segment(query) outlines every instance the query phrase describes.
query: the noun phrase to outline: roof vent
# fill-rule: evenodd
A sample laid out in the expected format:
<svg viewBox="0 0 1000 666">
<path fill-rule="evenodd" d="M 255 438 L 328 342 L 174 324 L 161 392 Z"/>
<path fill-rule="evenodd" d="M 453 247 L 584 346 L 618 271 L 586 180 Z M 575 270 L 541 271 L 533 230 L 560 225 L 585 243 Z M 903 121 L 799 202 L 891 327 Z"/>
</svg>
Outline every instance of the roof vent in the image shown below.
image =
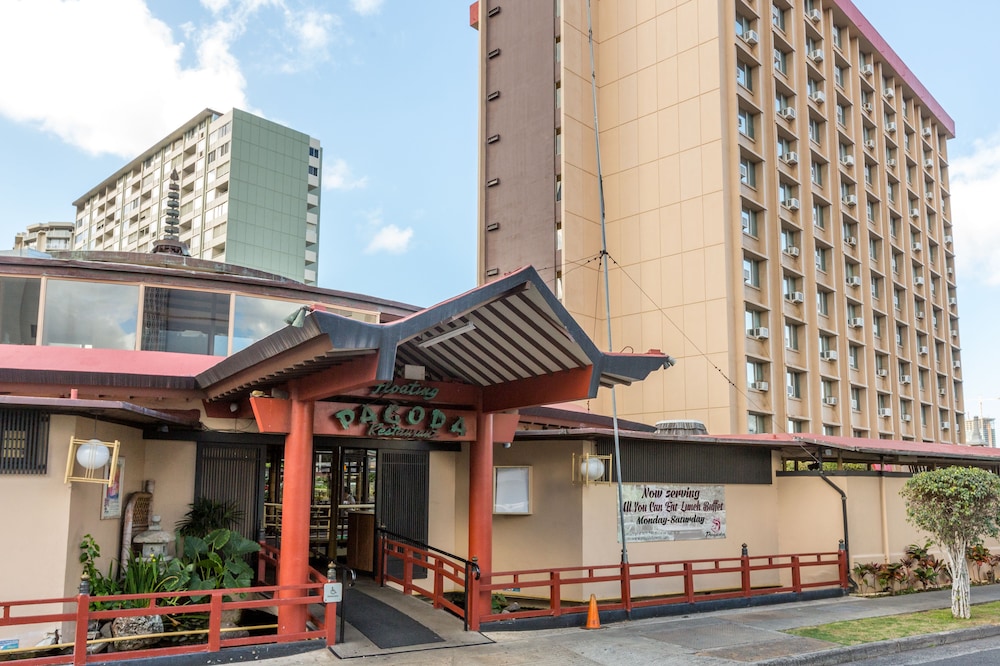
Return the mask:
<svg viewBox="0 0 1000 666">
<path fill-rule="evenodd" d="M 707 430 L 703 422 L 695 420 L 664 420 L 656 423 L 655 426 L 657 434 L 681 436 L 687 436 L 708 435 Z"/>
</svg>

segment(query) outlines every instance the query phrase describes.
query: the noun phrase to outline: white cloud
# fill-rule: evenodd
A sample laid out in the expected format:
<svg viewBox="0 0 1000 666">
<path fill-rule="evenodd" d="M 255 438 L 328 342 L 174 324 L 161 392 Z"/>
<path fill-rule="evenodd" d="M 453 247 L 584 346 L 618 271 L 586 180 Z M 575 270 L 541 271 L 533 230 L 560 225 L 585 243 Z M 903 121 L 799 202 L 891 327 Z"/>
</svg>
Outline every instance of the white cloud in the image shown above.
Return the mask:
<svg viewBox="0 0 1000 666">
<path fill-rule="evenodd" d="M 112 2 L 64 2 L 56 0 L 0 0 L 0 61 L 8 64 L 0 69 L 0 114 L 15 122 L 34 126 L 90 153 L 131 157 L 206 107 L 225 111 L 232 107 L 247 108 L 244 77 L 229 47 L 240 32 L 239 24 L 218 22 L 208 31 L 187 31 L 194 44 L 178 42 L 166 23 L 154 17 L 142 0 L 116 0 Z M 196 54 L 192 65 L 181 66 L 185 52 Z M 223 0 L 213 0 L 209 6 L 222 10 L 229 5 Z"/>
<path fill-rule="evenodd" d="M 401 229 L 395 225 L 389 224 L 379 228 L 375 235 L 364 250 L 365 254 L 372 254 L 380 252 L 385 252 L 391 254 L 400 254 L 404 253 L 409 249 L 409 245 L 414 233 L 412 228 Z"/>
<path fill-rule="evenodd" d="M 352 190 L 366 187 L 367 183 L 367 177 L 355 178 L 345 160 L 339 158 L 330 163 L 324 162 L 323 169 L 323 181 L 324 189 L 339 190 Z"/>
<path fill-rule="evenodd" d="M 383 3 L 383 0 L 351 0 L 351 8 L 357 13 L 361 15 L 371 15 L 379 12 Z"/>
<path fill-rule="evenodd" d="M 972 155 L 954 158 L 949 165 L 953 221 L 955 226 L 954 241 L 960 281 L 975 280 L 991 285 L 1000 285 L 1000 208 L 996 204 L 996 196 L 1000 189 L 1000 133 L 989 139 L 976 141 Z"/>
<path fill-rule="evenodd" d="M 329 48 L 331 44 L 341 37 L 342 20 L 336 15 L 312 9 L 301 11 L 285 10 L 285 28 L 291 39 L 283 43 L 285 54 L 280 66 L 281 72 L 292 73 L 309 69 L 330 60 Z"/>
</svg>

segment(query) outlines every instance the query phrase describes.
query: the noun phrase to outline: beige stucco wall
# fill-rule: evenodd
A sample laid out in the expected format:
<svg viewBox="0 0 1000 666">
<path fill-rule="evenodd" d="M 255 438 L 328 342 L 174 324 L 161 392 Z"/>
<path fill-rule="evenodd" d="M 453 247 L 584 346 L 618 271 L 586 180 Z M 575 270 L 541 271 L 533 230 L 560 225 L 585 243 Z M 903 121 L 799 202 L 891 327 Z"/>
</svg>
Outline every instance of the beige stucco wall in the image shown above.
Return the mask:
<svg viewBox="0 0 1000 666">
<path fill-rule="evenodd" d="M 848 528 L 851 568 L 855 563 L 899 561 L 907 546 L 914 543 L 922 545 L 931 537 L 906 522 L 905 503 L 899 493 L 907 481 L 907 477 L 843 476 L 829 473 L 828 478 L 847 494 Z M 834 550 L 843 535 L 842 503 L 840 495 L 817 476 L 778 476 L 776 480 L 779 498 L 780 552 L 814 552 L 818 550 Z M 986 545 L 995 553 L 999 546 L 997 540 L 987 540 Z M 884 483 L 885 515 L 882 510 L 882 484 Z M 940 554 L 940 549 L 932 547 L 931 552 Z"/>
<path fill-rule="evenodd" d="M 122 507 L 130 494 L 143 489 L 146 479 L 157 479 L 153 509 L 162 516 L 162 525 L 169 530 L 183 514 L 192 500 L 196 446 L 191 442 L 145 441 L 139 429 L 94 420 L 90 418 L 54 415 L 50 419 L 48 469 L 44 476 L 6 476 L 0 484 L 0 504 L 18 509 L 0 512 L 0 532 L 15 536 L 16 547 L 0 548 L 0 570 L 19 574 L 3 576 L 0 586 L 0 600 L 60 598 L 76 595 L 83 567 L 79 564 L 80 542 L 87 533 L 93 536 L 102 550 L 97 565 L 103 573 L 120 556 L 121 518 L 100 519 L 104 486 L 96 483 L 63 483 L 70 437 L 121 442 L 120 457 L 126 461 L 121 489 Z M 32 645 L 57 626 L 48 626 L 14 627 L 0 629 L 0 638 L 18 638 L 22 646 Z M 49 609 L 56 612 L 64 609 L 57 606 Z"/>
</svg>

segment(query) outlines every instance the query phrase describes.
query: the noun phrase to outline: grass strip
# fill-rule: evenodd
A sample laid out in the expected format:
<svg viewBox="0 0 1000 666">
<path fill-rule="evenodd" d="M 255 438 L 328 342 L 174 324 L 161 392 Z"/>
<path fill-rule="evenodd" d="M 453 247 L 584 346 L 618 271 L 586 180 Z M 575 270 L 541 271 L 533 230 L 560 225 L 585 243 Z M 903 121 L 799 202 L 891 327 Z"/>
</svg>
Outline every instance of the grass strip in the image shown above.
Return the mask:
<svg viewBox="0 0 1000 666">
<path fill-rule="evenodd" d="M 792 629 L 785 632 L 793 635 L 812 638 L 847 646 L 952 630 L 991 624 L 1000 624 L 1000 601 L 972 606 L 970 619 L 954 619 L 950 608 L 895 615 L 836 622 L 822 625 Z"/>
</svg>

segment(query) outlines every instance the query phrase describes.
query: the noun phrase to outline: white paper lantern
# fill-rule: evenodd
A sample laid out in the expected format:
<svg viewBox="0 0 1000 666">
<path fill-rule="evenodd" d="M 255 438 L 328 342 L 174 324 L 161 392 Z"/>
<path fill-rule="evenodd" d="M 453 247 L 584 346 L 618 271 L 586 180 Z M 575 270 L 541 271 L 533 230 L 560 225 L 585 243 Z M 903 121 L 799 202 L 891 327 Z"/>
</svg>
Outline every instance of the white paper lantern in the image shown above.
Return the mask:
<svg viewBox="0 0 1000 666">
<path fill-rule="evenodd" d="M 592 457 L 588 457 L 583 459 L 580 465 L 580 470 L 581 478 L 589 482 L 596 481 L 604 477 L 605 470 L 605 466 L 603 462 L 600 458 Z"/>
<path fill-rule="evenodd" d="M 88 470 L 94 470 L 105 467 L 110 459 L 110 452 L 108 448 L 104 443 L 97 439 L 90 439 L 78 448 L 76 455 L 77 462 L 83 467 Z"/>
</svg>

